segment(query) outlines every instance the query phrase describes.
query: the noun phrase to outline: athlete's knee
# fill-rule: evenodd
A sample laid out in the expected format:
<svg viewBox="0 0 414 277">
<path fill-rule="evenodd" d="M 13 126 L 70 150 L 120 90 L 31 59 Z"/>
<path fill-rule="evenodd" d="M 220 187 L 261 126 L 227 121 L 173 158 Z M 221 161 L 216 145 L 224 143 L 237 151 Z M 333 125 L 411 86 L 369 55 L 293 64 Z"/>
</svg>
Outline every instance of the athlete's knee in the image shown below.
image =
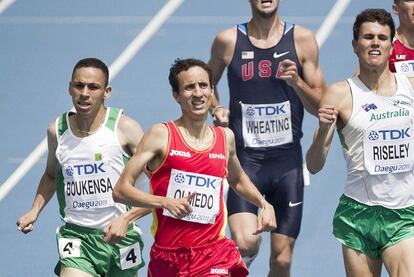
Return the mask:
<svg viewBox="0 0 414 277">
<path fill-rule="evenodd" d="M 270 268 L 274 270 L 276 272 L 285 271 L 289 271 L 292 263 L 292 257 L 291 253 L 284 253 L 282 252 L 278 254 L 272 254 L 269 261 Z"/>
<path fill-rule="evenodd" d="M 258 253 L 261 241 L 261 237 L 260 236 L 252 235 L 240 235 L 233 238 L 237 246 L 239 251 L 242 256 L 254 256 Z"/>
</svg>

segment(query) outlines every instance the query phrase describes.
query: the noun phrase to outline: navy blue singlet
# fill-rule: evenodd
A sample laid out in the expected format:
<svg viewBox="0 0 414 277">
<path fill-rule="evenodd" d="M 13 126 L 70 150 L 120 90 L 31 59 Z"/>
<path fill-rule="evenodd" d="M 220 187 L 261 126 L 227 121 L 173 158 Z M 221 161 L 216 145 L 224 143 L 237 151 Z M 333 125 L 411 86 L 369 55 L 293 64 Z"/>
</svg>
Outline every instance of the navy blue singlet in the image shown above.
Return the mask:
<svg viewBox="0 0 414 277">
<path fill-rule="evenodd" d="M 294 61 L 297 65 L 299 75 L 302 77 L 302 68 L 296 53 L 293 34 L 295 29 L 293 24 L 285 23 L 284 34 L 278 43 L 273 47 L 266 49 L 257 48 L 251 42 L 247 34 L 247 23 L 237 25 L 237 39 L 234 54 L 231 62 L 228 67 L 228 81 L 230 93 L 230 127 L 235 134 L 237 149 L 241 148 L 265 157 L 270 157 L 278 155 L 279 150 L 284 150 L 299 147 L 302 134 L 302 125 L 304 109 L 302 104 L 294 89 L 287 84 L 286 81 L 276 78 L 277 67 L 280 61 L 287 59 Z M 242 127 L 243 123 L 242 118 L 242 110 L 241 103 L 248 104 L 270 104 L 281 103 L 290 101 L 291 119 L 288 128 L 291 128 L 292 141 L 284 144 L 269 147 L 265 145 L 256 146 L 253 148 L 246 146 L 243 137 Z M 271 128 L 275 128 L 275 126 L 263 126 L 256 121 L 257 125 L 249 127 L 251 132 L 265 132 Z M 283 105 L 275 108 L 280 113 L 285 112 Z M 259 111 L 260 106 L 255 106 L 256 112 Z M 262 109 L 260 112 L 266 112 L 267 110 Z M 284 126 L 276 126 L 278 128 Z"/>
</svg>

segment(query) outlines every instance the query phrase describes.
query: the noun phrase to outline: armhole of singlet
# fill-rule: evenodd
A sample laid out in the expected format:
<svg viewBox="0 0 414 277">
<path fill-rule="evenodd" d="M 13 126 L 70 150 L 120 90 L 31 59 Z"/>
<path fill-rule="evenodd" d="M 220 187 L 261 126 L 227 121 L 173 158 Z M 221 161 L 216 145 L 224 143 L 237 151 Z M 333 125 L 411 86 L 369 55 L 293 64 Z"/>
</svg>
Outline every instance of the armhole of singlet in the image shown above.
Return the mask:
<svg viewBox="0 0 414 277">
<path fill-rule="evenodd" d="M 165 122 L 161 123 L 164 124 L 167 128 L 168 132 L 167 137 L 168 135 L 167 144 L 166 151 L 165 151 L 163 159 L 159 166 L 153 170 L 151 170 L 148 166 L 147 164 L 145 167 L 145 169 L 149 174 L 151 176 L 157 172 L 164 164 L 168 157 L 168 153 L 170 152 L 170 146 L 172 138 L 172 131 L 170 125 L 170 124 L 174 124 L 171 121 L 169 122 Z"/>
</svg>

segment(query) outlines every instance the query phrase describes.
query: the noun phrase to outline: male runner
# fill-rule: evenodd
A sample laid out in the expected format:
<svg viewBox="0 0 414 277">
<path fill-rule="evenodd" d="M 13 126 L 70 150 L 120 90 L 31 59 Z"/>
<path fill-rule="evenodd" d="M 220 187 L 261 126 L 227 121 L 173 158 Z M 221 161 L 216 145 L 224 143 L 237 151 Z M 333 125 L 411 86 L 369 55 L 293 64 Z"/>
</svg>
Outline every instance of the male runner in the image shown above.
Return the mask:
<svg viewBox="0 0 414 277">
<path fill-rule="evenodd" d="M 226 67 L 230 94 L 230 110 L 218 104 L 218 95 L 216 90 L 216 100 L 212 104 L 212 113 L 217 124 L 229 124 L 236 137 L 237 154 L 243 168 L 259 190 L 274 207 L 277 215 L 278 227 L 271 235 L 271 251 L 269 276 L 290 276 L 290 269 L 294 244 L 300 230 L 303 204 L 303 185 L 302 151 L 300 144 L 304 107 L 311 113 L 316 114 L 324 83 L 318 60 L 319 50 L 313 33 L 308 29 L 282 21 L 278 16 L 279 0 L 250 0 L 252 15 L 251 20 L 219 33 L 212 46 L 210 63 L 213 73 L 213 82 L 217 83 Z M 230 190 L 228 196 L 229 222 L 232 236 L 248 266 L 258 253 L 260 243 L 260 236 L 254 234 L 257 208 L 240 198 L 235 192 Z"/>
<path fill-rule="evenodd" d="M 414 171 L 414 134 L 413 130 L 414 114 L 414 80 L 400 74 L 393 74 L 388 67 L 388 60 L 395 31 L 393 19 L 389 13 L 382 9 L 366 9 L 356 17 L 353 29 L 353 48 L 359 60 L 359 75 L 332 85 L 325 92 L 318 112 L 319 118 L 319 127 L 307 155 L 307 164 L 310 171 L 314 174 L 323 168 L 331 143 L 335 127 L 337 127 L 347 165 L 347 175 L 344 193 L 341 197 L 333 221 L 333 234 L 341 242 L 347 276 L 381 276 L 382 262 L 390 276 L 414 276 L 414 224 Z"/>
<path fill-rule="evenodd" d="M 389 58 L 389 66 L 391 71 L 401 73 L 414 78 L 414 0 L 394 0 L 393 9 L 394 13 L 398 16 L 400 24 L 396 30 L 396 34 L 394 38 L 392 52 Z"/>
<path fill-rule="evenodd" d="M 108 84 L 109 73 L 107 67 L 101 60 L 94 58 L 81 59 L 75 66 L 69 86 L 69 91 L 75 111 L 66 112 L 48 126 L 48 152 L 46 168 L 39 185 L 31 210 L 17 220 L 18 229 L 24 233 L 30 232 L 41 211 L 56 191 L 59 203 L 61 217 L 65 225 L 57 230 L 57 242 L 60 259 L 55 269 L 56 274 L 63 277 L 112 276 L 136 276 L 138 269 L 145 265 L 141 255 L 143 245 L 140 235 L 141 231 L 132 223 L 138 218 L 146 213 L 146 209 L 130 208 L 122 204 L 115 203 L 112 198 L 112 190 L 130 156 L 135 152 L 143 133 L 141 128 L 137 122 L 124 115 L 120 109 L 105 107 L 103 102 L 111 96 L 111 88 Z"/>
<path fill-rule="evenodd" d="M 248 272 L 233 241 L 225 237 L 226 219 L 226 209 L 223 196 L 223 181 L 226 177 L 230 185 L 236 192 L 261 209 L 254 233 L 271 230 L 276 227 L 274 209 L 261 195 L 241 168 L 235 153 L 234 136 L 230 129 L 208 126 L 207 118 L 213 92 L 211 71 L 204 62 L 194 59 L 177 59 L 170 69 L 169 79 L 175 101 L 181 106 L 182 115 L 177 120 L 154 125 L 144 136 L 142 142 L 121 176 L 114 190 L 114 199 L 130 205 L 155 208 L 153 212 L 154 218 L 153 226 L 154 236 L 154 243 L 151 250 L 148 276 L 172 277 L 181 276 L 247 276 Z M 151 195 L 133 187 L 135 180 L 145 169 L 150 175 Z M 166 200 L 184 197 L 185 201 L 181 206 L 171 207 Z"/>
</svg>

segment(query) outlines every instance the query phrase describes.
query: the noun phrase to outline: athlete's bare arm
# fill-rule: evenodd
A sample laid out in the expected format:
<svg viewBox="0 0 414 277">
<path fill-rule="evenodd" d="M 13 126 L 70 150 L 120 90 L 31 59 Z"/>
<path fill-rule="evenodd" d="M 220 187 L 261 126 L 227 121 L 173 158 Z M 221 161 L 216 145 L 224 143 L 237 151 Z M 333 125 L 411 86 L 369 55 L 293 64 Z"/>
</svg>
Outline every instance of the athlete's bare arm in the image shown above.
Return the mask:
<svg viewBox="0 0 414 277">
<path fill-rule="evenodd" d="M 47 132 L 48 151 L 47 160 L 45 171 L 42 176 L 40 181 L 38 187 L 31 210 L 29 211 L 18 219 L 17 222 L 18 229 L 24 233 L 30 233 L 33 229 L 33 225 L 37 219 L 44 206 L 47 204 L 54 194 L 56 190 L 56 171 L 58 166 L 58 162 L 55 156 L 57 145 L 56 135 L 55 128 L 55 124 L 54 122 L 49 125 Z"/>
<path fill-rule="evenodd" d="M 162 124 L 157 124 L 150 129 L 143 137 L 135 153 L 126 166 L 117 183 L 114 188 L 113 195 L 114 200 L 125 204 L 139 207 L 152 208 L 163 208 L 167 209 L 176 217 L 181 218 L 192 212 L 191 207 L 188 202 L 194 197 L 194 193 L 186 197 L 179 199 L 174 199 L 150 194 L 134 187 L 135 182 L 138 176 L 143 173 L 146 166 L 148 166 L 150 170 L 154 170 L 161 164 L 166 152 L 168 140 L 168 131 L 166 126 Z"/>
<path fill-rule="evenodd" d="M 237 32 L 236 26 L 232 28 L 228 29 L 221 32 L 217 35 L 212 45 L 211 51 L 211 55 L 208 64 L 212 71 L 212 81 L 215 86 L 214 95 L 212 102 L 210 111 L 214 111 L 213 116 L 216 124 L 225 126 L 228 124 L 229 116 L 229 110 L 226 108 L 220 105 L 219 96 L 217 89 L 217 85 L 222 76 L 223 72 L 230 63 L 232 59 L 236 42 Z"/>
<path fill-rule="evenodd" d="M 297 66 L 294 62 L 287 59 L 282 61 L 283 71 L 280 78 L 286 80 L 288 84 L 294 88 L 307 111 L 317 116 L 317 110 L 319 106 L 319 103 L 322 97 L 322 93 L 325 88 L 325 82 L 319 63 L 319 49 L 314 34 L 309 30 L 300 26 L 296 25 L 294 32 L 294 40 L 298 58 L 302 66 L 303 74 L 303 79 L 298 75 Z"/>
<path fill-rule="evenodd" d="M 104 240 L 109 243 L 115 243 L 120 241 L 126 236 L 128 225 L 151 212 L 150 208 L 141 208 L 135 207 L 124 213 L 119 216 L 111 221 L 103 230 Z M 134 120 L 125 115 L 121 115 L 119 119 L 118 126 L 118 137 L 119 141 L 125 152 L 131 155 L 136 152 L 138 145 L 142 138 L 144 133 L 140 125 Z"/>
<path fill-rule="evenodd" d="M 226 134 L 228 158 L 228 174 L 227 179 L 229 184 L 236 193 L 261 209 L 258 218 L 257 229 L 256 234 L 265 231 L 270 231 L 276 229 L 276 221 L 275 212 L 272 205 L 269 204 L 263 197 L 249 178 L 242 168 L 236 154 L 236 150 L 234 136 L 233 132 L 229 129 L 226 128 Z"/>
<path fill-rule="evenodd" d="M 343 128 L 349 119 L 352 108 L 352 102 L 349 85 L 346 81 L 342 81 L 327 88 L 321 101 L 321 105 L 318 110 L 319 126 L 315 133 L 312 143 L 306 155 L 306 160 L 308 169 L 313 175 L 322 170 L 325 163 L 331 144 L 335 128 L 336 127 Z"/>
</svg>

